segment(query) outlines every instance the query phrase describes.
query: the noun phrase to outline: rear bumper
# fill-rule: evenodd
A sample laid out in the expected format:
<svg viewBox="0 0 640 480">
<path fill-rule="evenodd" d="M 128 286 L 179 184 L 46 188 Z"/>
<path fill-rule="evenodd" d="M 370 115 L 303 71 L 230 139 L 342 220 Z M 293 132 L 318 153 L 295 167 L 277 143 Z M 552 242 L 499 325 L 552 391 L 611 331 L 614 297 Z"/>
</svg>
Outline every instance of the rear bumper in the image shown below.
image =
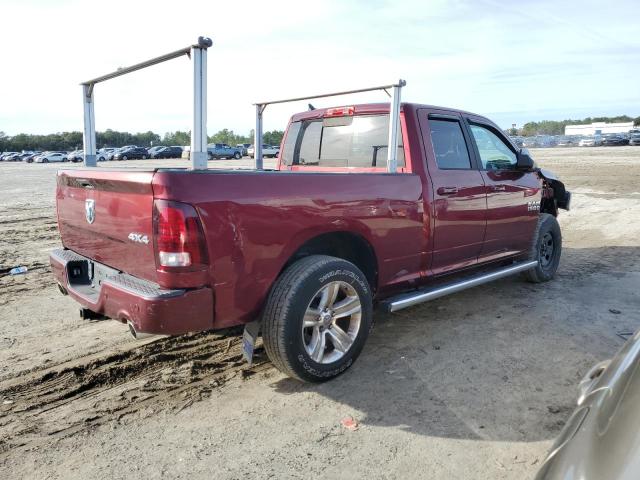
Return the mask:
<svg viewBox="0 0 640 480">
<path fill-rule="evenodd" d="M 122 273 L 96 263 L 93 264 L 110 272 L 99 281 L 88 277 L 89 267 L 91 260 L 67 249 L 58 249 L 51 252 L 50 259 L 52 270 L 57 281 L 68 293 L 71 297 L 84 307 L 102 315 L 125 323 L 130 321 L 139 333 L 172 335 L 209 330 L 213 328 L 214 313 L 213 294 L 210 288 L 185 289 L 169 290 L 160 288 L 157 284 Z"/>
</svg>

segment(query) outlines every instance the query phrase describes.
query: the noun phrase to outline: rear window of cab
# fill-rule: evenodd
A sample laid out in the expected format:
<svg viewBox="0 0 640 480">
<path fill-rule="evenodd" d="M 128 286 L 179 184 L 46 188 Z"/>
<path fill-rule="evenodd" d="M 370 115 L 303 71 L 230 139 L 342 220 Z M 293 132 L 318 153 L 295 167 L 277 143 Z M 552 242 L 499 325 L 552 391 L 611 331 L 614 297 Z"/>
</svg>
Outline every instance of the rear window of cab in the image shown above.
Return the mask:
<svg viewBox="0 0 640 480">
<path fill-rule="evenodd" d="M 389 115 L 368 115 L 337 117 L 291 122 L 282 153 L 282 164 L 289 166 L 309 166 L 335 168 L 387 168 Z M 403 167 L 405 163 L 402 137 L 400 134 L 397 157 L 399 167 Z"/>
</svg>

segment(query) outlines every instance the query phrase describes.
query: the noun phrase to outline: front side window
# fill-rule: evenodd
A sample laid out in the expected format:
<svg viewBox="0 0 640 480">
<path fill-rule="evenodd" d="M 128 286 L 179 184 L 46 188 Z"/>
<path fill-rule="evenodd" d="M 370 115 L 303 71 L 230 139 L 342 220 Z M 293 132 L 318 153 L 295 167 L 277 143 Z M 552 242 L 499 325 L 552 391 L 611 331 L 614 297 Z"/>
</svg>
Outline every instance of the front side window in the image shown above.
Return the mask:
<svg viewBox="0 0 640 480">
<path fill-rule="evenodd" d="M 312 120 L 292 123 L 289 129 L 283 150 L 282 160 L 287 165 L 306 165 L 324 167 L 336 167 L 369 168 L 373 167 L 386 168 L 387 158 L 388 129 L 389 115 L 363 115 L 361 116 L 328 118 L 323 120 Z M 404 153 L 401 137 L 399 135 L 398 155 L 398 167 L 404 167 Z"/>
<path fill-rule="evenodd" d="M 432 144 L 437 164 L 439 169 L 471 169 L 471 163 L 467 147 L 460 123 L 455 120 L 439 120 L 429 119 L 429 124 Z"/>
<path fill-rule="evenodd" d="M 481 126 L 472 124 L 470 127 L 478 149 L 483 169 L 487 170 L 510 169 L 515 169 L 517 161 L 516 154 L 509 148 L 505 142 L 489 129 Z"/>
</svg>

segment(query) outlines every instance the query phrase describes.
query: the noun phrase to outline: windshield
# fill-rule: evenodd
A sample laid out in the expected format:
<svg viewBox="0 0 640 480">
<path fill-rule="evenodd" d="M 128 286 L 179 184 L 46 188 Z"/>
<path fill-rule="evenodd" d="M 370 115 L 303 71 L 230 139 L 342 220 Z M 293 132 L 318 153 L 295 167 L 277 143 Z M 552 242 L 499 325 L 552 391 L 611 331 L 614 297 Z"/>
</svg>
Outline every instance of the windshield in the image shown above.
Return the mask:
<svg viewBox="0 0 640 480">
<path fill-rule="evenodd" d="M 284 165 L 310 165 L 324 167 L 378 167 L 385 168 L 387 161 L 387 148 L 389 115 L 363 115 L 363 116 L 331 118 L 320 120 L 313 120 L 291 123 L 282 154 Z M 398 166 L 404 166 L 404 154 L 401 138 L 399 138 L 398 153 Z"/>
</svg>

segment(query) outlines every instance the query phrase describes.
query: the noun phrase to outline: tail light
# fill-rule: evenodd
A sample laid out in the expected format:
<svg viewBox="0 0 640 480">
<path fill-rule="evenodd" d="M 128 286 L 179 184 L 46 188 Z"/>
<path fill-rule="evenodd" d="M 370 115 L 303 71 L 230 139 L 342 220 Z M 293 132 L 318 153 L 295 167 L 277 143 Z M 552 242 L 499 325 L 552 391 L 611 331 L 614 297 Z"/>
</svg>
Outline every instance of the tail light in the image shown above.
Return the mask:
<svg viewBox="0 0 640 480">
<path fill-rule="evenodd" d="M 355 106 L 346 106 L 342 107 L 330 108 L 325 111 L 324 117 L 350 116 L 354 115 L 355 110 Z"/>
<path fill-rule="evenodd" d="M 189 269 L 198 269 L 208 263 L 205 238 L 200 220 L 194 208 L 190 205 L 178 202 L 162 200 L 155 200 L 153 217 L 154 229 L 154 237 L 158 267 L 190 267 Z"/>
</svg>

